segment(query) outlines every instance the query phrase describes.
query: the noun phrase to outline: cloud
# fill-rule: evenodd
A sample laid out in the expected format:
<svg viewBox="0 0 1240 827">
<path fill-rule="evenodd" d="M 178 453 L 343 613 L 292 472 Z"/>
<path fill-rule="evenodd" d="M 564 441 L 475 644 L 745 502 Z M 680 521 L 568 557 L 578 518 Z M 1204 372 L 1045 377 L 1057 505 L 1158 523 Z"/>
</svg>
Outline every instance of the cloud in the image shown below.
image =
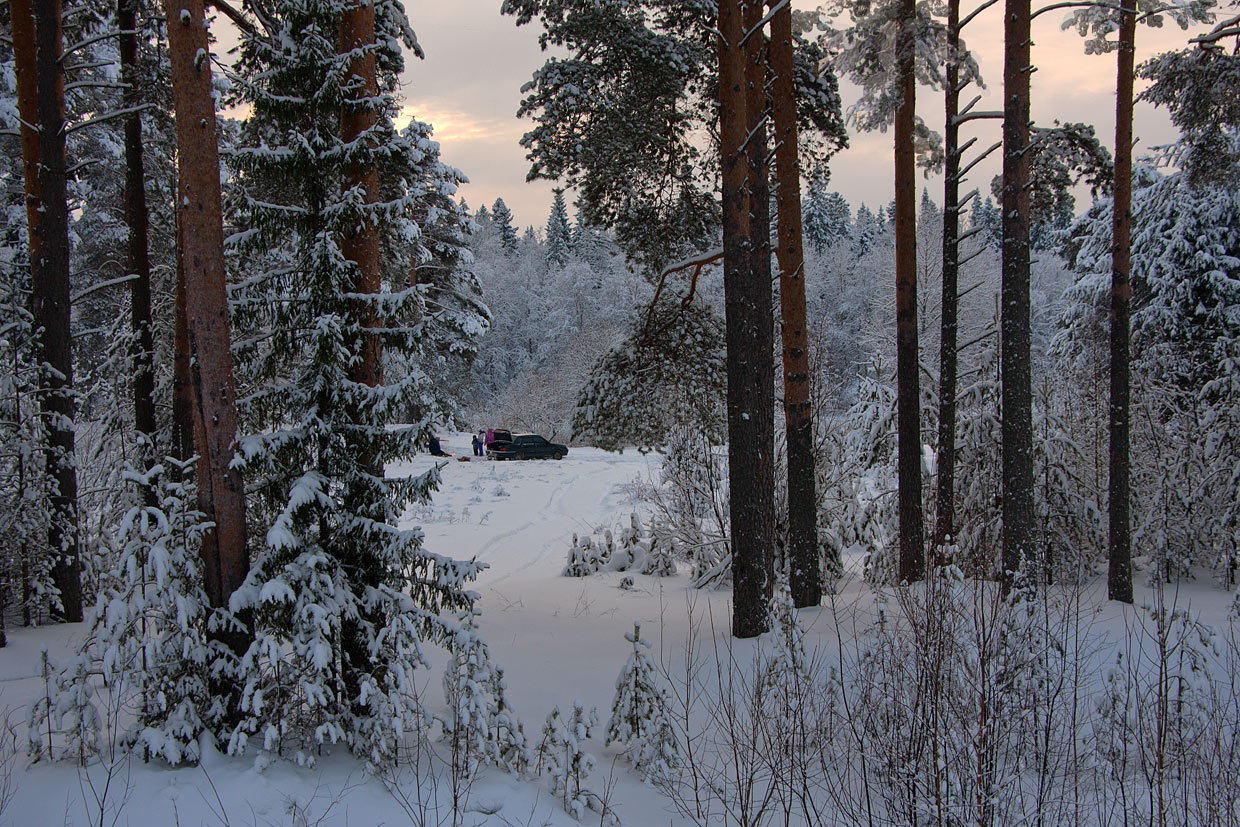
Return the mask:
<svg viewBox="0 0 1240 827">
<path fill-rule="evenodd" d="M 422 101 L 411 101 L 402 107 L 396 121 L 398 128 L 404 128 L 414 119 L 431 124 L 434 128 L 434 137 L 442 143 L 456 143 L 470 141 L 500 141 L 512 138 L 519 138 L 522 132 L 522 125 L 513 118 L 487 118 L 476 113 L 450 108 L 440 108 L 433 103 Z"/>
</svg>

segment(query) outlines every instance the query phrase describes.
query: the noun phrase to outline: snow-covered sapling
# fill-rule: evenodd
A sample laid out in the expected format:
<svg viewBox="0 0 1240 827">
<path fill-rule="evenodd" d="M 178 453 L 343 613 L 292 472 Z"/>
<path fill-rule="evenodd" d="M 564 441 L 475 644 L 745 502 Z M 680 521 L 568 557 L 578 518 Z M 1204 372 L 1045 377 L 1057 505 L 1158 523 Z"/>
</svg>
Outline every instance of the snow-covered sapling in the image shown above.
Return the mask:
<svg viewBox="0 0 1240 827">
<path fill-rule="evenodd" d="M 479 634 L 476 625 L 477 609 L 469 609 L 462 613 L 460 628 L 451 640 L 452 658 L 444 674 L 443 685 L 449 710 L 442 722 L 445 736 L 450 743 L 454 769 L 471 778 L 480 763 L 486 762 L 512 773 L 523 771 L 529 764 L 529 750 L 523 728 L 507 701 L 503 671 L 492 662 L 488 647 Z"/>
<path fill-rule="evenodd" d="M 592 733 L 598 721 L 597 711 L 593 708 L 587 713 L 580 701 L 575 701 L 571 718 L 565 718 L 557 707 L 548 715 L 537 752 L 537 770 L 540 775 L 545 771 L 550 781 L 551 792 L 560 798 L 567 812 L 580 819 L 587 809 L 601 810 L 601 799 L 583 785 L 595 766 L 596 761 L 593 755 L 584 750 L 584 742 Z"/>
<path fill-rule="evenodd" d="M 618 743 L 625 746 L 625 754 L 633 765 L 648 778 L 657 782 L 671 780 L 680 764 L 678 741 L 672 724 L 666 692 L 660 683 L 657 670 L 648 653 L 651 643 L 640 636 L 640 624 L 635 622 L 633 631 L 624 635 L 632 645 L 632 651 L 617 680 L 616 691 L 606 735 L 606 744 Z"/>
</svg>

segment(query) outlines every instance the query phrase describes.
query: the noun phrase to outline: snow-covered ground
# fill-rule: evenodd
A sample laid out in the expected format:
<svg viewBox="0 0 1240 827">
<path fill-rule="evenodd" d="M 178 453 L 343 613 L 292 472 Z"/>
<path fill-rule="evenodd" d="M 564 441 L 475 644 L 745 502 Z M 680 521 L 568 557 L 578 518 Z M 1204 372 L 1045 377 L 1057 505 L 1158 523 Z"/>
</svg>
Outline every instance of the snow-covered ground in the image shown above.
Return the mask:
<svg viewBox="0 0 1240 827">
<path fill-rule="evenodd" d="M 720 651 L 735 663 L 748 664 L 757 643 L 729 639 L 730 593 L 692 589 L 686 571 L 668 579 L 612 572 L 584 578 L 561 577 L 572 535 L 619 529 L 636 508 L 634 482 L 657 478 L 659 457 L 630 451 L 618 455 L 575 447 L 565 460 L 520 462 L 446 461 L 434 503 L 406 515 L 406 522 L 424 527 L 427 548 L 459 558 L 476 557 L 488 566 L 474 586 L 479 595 L 480 628 L 494 661 L 505 669 L 509 699 L 533 742 L 553 706 L 568 711 L 576 701 L 598 709 L 600 723 L 587 747 L 599 759 L 588 786 L 604 798 L 624 825 L 688 825 L 668 800 L 643 781 L 603 739 L 617 676 L 632 648 L 623 636 L 638 621 L 655 654 L 672 670 L 692 629 L 712 666 Z M 23 749 L 27 705 L 42 691 L 41 648 L 58 660 L 70 650 L 81 626 L 55 626 L 38 629 L 9 629 L 9 648 L 0 651 L 0 710 L 8 709 L 9 733 L 2 748 L 0 825 L 353 825 L 452 824 L 444 767 L 404 768 L 393 780 L 400 794 L 394 795 L 341 749 L 307 769 L 263 754 L 232 758 L 210 752 L 199 766 L 174 769 L 121 756 L 79 769 L 71 759 L 28 766 Z M 462 825 L 576 825 L 542 778 L 518 779 L 487 769 L 469 790 Z M 834 605 L 800 614 L 810 648 L 821 647 L 832 662 L 874 615 L 870 592 L 852 573 Z M 1131 621 L 1133 610 L 1106 603 L 1095 584 L 1084 596 L 1083 623 L 1097 642 L 1100 663 Z M 1181 595 L 1179 603 L 1220 622 L 1227 616 L 1230 595 L 1208 582 L 1197 582 Z M 445 657 L 434 651 L 435 663 L 423 675 L 423 698 L 433 712 L 445 709 L 439 673 Z M 444 440 L 445 450 L 469 457 L 469 434 L 455 434 Z M 430 467 L 433 458 L 421 456 L 391 474 L 415 473 Z M 619 588 L 626 575 L 634 579 L 633 588 Z M 837 630 L 837 618 L 847 618 L 848 629 Z M 583 823 L 598 823 L 594 812 Z"/>
<path fill-rule="evenodd" d="M 492 462 L 479 459 L 446 462 L 433 504 L 406 515 L 407 523 L 423 525 L 427 548 L 461 558 L 476 557 L 489 565 L 474 587 L 479 594 L 480 627 L 495 660 L 507 673 L 510 699 L 531 738 L 536 738 L 545 717 L 557 705 L 568 711 L 576 700 L 598 708 L 602 723 L 591 746 L 599 761 L 596 779 L 613 778 L 617 810 L 626 824 L 665 824 L 671 816 L 664 805 L 601 744 L 618 672 L 632 647 L 622 638 L 637 619 L 648 637 L 657 634 L 660 617 L 683 619 L 687 577 L 661 579 L 636 576 L 637 589 L 620 590 L 618 573 L 578 579 L 560 577 L 572 535 L 622 523 L 634 509 L 630 483 L 657 472 L 659 457 L 629 451 L 619 455 L 575 447 L 564 461 Z M 4 744 L 11 798 L 0 814 L 0 824 L 24 825 L 99 824 L 112 824 L 153 825 L 398 824 L 439 823 L 449 807 L 421 795 L 427 810 L 397 800 L 342 750 L 307 769 L 252 754 L 236 759 L 211 754 L 199 767 L 171 769 L 130 759 L 97 763 L 81 772 L 72 760 L 28 766 L 23 754 L 26 706 L 42 689 L 40 652 L 45 646 L 54 660 L 61 660 L 82 630 L 80 624 L 9 630 L 9 647 L 0 651 L 0 709 L 6 709 L 12 732 Z M 512 824 L 575 824 L 544 786 L 489 772 L 470 791 L 472 815 L 465 823 Z M 438 660 L 425 676 L 424 696 L 431 709 L 442 712 L 443 696 L 438 673 L 444 654 L 437 651 Z M 443 448 L 460 456 L 470 455 L 469 434 L 446 437 Z M 392 475 L 420 472 L 431 465 L 432 457 L 420 456 L 406 466 L 390 468 Z M 727 595 L 715 593 L 711 598 L 726 635 Z M 419 799 L 412 771 L 403 779 L 410 801 Z"/>
</svg>

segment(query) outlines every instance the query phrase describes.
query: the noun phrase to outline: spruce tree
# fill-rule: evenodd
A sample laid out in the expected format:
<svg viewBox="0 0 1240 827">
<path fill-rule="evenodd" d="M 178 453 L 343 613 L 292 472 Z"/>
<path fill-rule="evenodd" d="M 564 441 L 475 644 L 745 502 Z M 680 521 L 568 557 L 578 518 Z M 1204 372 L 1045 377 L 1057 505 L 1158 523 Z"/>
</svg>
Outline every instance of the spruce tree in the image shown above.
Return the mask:
<svg viewBox="0 0 1240 827">
<path fill-rule="evenodd" d="M 562 189 L 556 189 L 551 210 L 546 227 L 545 239 L 547 262 L 550 269 L 562 269 L 568 262 L 572 249 L 572 235 Z"/>
<path fill-rule="evenodd" d="M 384 465 L 411 455 L 430 425 L 428 421 L 390 427 L 419 397 L 426 377 L 421 370 L 355 372 L 378 353 L 415 364 L 430 324 L 419 285 L 410 285 L 414 264 L 435 259 L 416 220 L 435 224 L 415 172 L 425 155 L 416 131 L 400 134 L 391 123 L 398 109 L 393 94 L 404 59 L 399 45 L 415 46 L 400 2 L 377 1 L 372 41 L 350 45 L 337 35 L 346 16 L 357 11 L 347 0 L 283 0 L 268 6 L 275 37 L 245 36 L 236 99 L 253 107 L 234 160 L 243 193 L 231 246 L 249 274 L 234 293 L 247 393 L 242 402 L 247 424 L 240 457 L 258 504 L 266 536 L 249 577 L 233 602 L 253 612 L 255 641 L 242 660 L 243 716 L 229 743 L 234 752 L 256 735 L 268 750 L 293 750 L 306 761 L 323 745 L 341 741 L 374 765 L 393 761 L 400 732 L 412 729 L 418 711 L 411 672 L 423 662 L 422 641 L 446 639 L 456 626 L 447 615 L 470 605 L 474 596 L 463 588 L 479 568 L 423 550 L 420 531 L 397 529 L 394 521 L 410 503 L 426 501 L 439 479 L 435 470 L 414 478 L 386 479 Z M 368 54 L 375 58 L 377 94 L 363 98 L 369 125 L 349 143 L 340 135 L 342 106 L 357 107 L 355 66 Z M 359 290 L 360 265 L 343 250 L 356 243 L 358 226 L 380 236 L 377 286 Z M 357 170 L 382 170 L 378 199 Z"/>
<path fill-rule="evenodd" d="M 502 198 L 497 198 L 491 209 L 492 219 L 498 230 L 501 246 L 508 255 L 513 255 L 517 252 L 518 246 L 517 232 L 512 222 L 514 217 Z"/>
<path fill-rule="evenodd" d="M 828 248 L 834 240 L 829 229 L 827 195 L 824 182 L 819 178 L 811 180 L 802 205 L 804 238 L 807 244 L 820 254 Z"/>
<path fill-rule="evenodd" d="M 632 645 L 633 649 L 617 680 L 616 690 L 606 734 L 606 744 L 619 743 L 624 746 L 627 757 L 639 772 L 657 782 L 670 782 L 682 762 L 666 690 L 662 687 L 656 667 L 649 654 L 651 643 L 640 636 L 640 624 L 635 622 L 633 632 L 623 635 Z"/>
</svg>

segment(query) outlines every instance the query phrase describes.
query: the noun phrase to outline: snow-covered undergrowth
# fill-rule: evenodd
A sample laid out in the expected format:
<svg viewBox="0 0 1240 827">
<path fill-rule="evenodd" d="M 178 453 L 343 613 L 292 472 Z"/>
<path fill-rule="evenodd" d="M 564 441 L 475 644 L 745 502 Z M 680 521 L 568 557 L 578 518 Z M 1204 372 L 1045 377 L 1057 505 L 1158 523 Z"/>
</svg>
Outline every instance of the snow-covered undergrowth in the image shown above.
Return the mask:
<svg viewBox="0 0 1240 827">
<path fill-rule="evenodd" d="M 405 518 L 423 525 L 428 550 L 488 564 L 477 581 L 479 615 L 467 619 L 451 653 L 428 648 L 429 668 L 418 670 L 418 693 L 431 717 L 406 737 L 396 767 L 372 776 L 342 747 L 306 767 L 254 749 L 234 759 L 205 744 L 199 764 L 173 769 L 120 748 L 131 714 L 110 704 L 102 686 L 95 700 L 104 725 L 94 754 L 83 768 L 62 735 L 30 734 L 53 751 L 51 762 L 26 763 L 27 708 L 45 692 L 42 649 L 56 664 L 68 662 L 87 625 L 10 630 L 10 647 L 0 652 L 0 701 L 14 726 L 0 736 L 0 824 L 469 825 L 670 824 L 1240 824 L 1240 650 L 1233 598 L 1207 579 L 1140 590 L 1135 609 L 1104 601 L 1104 583 L 1009 599 L 947 567 L 928 585 L 878 592 L 863 579 L 859 554 L 844 560 L 846 575 L 822 608 L 797 612 L 778 605 L 776 629 L 756 642 L 729 638 L 729 592 L 695 588 L 690 564 L 681 560 L 674 575 L 657 578 L 630 567 L 579 578 L 561 576 L 574 535 L 591 536 L 602 526 L 632 526 L 634 480 L 659 479 L 658 457 L 575 449 L 563 462 L 449 462 L 431 508 Z M 444 440 L 447 450 L 468 455 L 468 434 Z M 423 472 L 432 462 L 421 457 L 392 474 Z"/>
</svg>

